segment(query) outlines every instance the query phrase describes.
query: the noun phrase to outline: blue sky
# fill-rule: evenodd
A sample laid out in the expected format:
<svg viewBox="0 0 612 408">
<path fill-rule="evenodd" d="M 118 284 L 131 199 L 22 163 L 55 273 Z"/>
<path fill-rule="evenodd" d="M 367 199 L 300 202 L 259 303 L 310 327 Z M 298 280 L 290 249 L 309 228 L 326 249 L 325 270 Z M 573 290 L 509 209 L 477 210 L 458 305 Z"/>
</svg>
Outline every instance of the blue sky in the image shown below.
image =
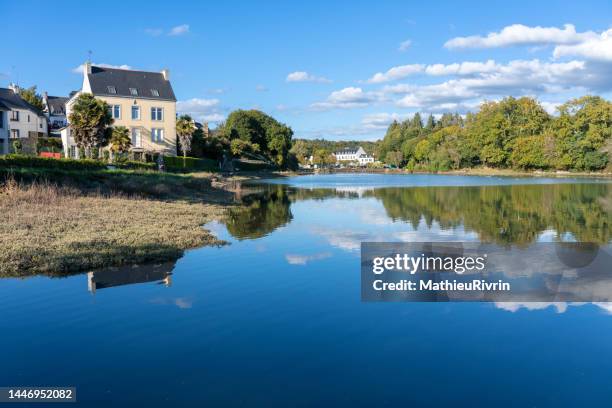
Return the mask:
<svg viewBox="0 0 612 408">
<path fill-rule="evenodd" d="M 499 4 L 491 1 L 429 2 L 384 1 L 310 2 L 198 2 L 108 1 L 100 3 L 82 2 L 8 2 L 2 5 L 5 39 L 0 66 L 0 87 L 16 81 L 22 86 L 35 85 L 53 95 L 65 95 L 81 86 L 81 77 L 75 71 L 92 50 L 92 62 L 155 71 L 168 67 L 180 110 L 214 124 L 234 109 L 259 108 L 293 127 L 296 137 L 371 140 L 382 137 L 390 120 L 410 117 L 414 112 L 437 113 L 474 110 L 482 100 L 497 100 L 506 95 L 538 97 L 552 113 L 556 104 L 590 92 L 608 97 L 612 86 L 612 24 L 612 3 L 603 1 L 559 2 L 516 1 Z"/>
</svg>

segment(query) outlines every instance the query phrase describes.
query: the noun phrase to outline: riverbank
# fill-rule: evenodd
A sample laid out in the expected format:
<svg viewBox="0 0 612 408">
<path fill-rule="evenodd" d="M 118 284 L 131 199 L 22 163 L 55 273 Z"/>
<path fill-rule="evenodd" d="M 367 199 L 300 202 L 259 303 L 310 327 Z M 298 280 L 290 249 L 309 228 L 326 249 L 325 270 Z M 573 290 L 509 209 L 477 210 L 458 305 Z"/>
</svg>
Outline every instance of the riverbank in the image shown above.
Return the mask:
<svg viewBox="0 0 612 408">
<path fill-rule="evenodd" d="M 0 244 L 4 250 L 0 252 L 0 276 L 27 276 L 37 274 L 58 276 L 112 266 L 166 261 L 178 259 L 186 249 L 223 243 L 201 226 L 213 220 L 223 220 L 227 207 L 235 204 L 233 188 L 235 179 L 208 173 L 171 174 L 137 171 L 84 171 L 78 172 L 31 169 L 21 169 L 5 175 L 0 187 Z"/>
<path fill-rule="evenodd" d="M 433 172 L 425 171 L 410 171 L 403 169 L 385 169 L 363 168 L 325 169 L 319 173 L 361 173 L 384 174 L 434 174 L 457 175 L 494 176 L 525 177 L 582 177 L 605 178 L 612 178 L 612 172 L 607 171 L 597 172 L 582 172 L 560 171 L 524 171 L 508 169 L 502 169 L 482 167 L 476 168 L 469 168 L 454 170 Z"/>
</svg>

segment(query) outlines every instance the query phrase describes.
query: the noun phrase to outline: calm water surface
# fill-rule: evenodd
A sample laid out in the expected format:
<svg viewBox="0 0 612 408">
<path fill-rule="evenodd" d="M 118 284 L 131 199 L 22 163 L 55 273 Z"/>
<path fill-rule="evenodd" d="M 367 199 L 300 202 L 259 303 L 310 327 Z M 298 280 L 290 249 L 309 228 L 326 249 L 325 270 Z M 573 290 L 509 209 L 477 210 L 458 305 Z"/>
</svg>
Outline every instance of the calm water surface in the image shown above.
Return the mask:
<svg viewBox="0 0 612 408">
<path fill-rule="evenodd" d="M 510 245 L 529 245 L 539 241 L 578 240 L 610 245 L 612 238 L 612 185 L 606 180 L 445 176 L 330 175 L 279 179 L 244 187 L 240 193 L 243 205 L 232 210 L 227 223 L 207 226 L 231 245 L 191 250 L 176 263 L 108 270 L 59 278 L 38 277 L 0 280 L 0 351 L 0 385 L 76 385 L 79 402 L 84 406 L 224 406 L 519 406 L 612 406 L 612 304 L 368 303 L 360 302 L 359 253 L 360 241 L 479 241 Z"/>
</svg>

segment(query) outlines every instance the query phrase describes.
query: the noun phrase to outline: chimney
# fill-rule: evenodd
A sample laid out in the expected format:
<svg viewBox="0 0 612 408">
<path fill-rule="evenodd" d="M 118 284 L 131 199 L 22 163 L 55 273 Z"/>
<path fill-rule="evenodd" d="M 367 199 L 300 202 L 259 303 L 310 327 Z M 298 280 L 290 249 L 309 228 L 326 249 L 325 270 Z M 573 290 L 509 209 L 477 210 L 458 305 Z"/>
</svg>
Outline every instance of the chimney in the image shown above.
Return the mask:
<svg viewBox="0 0 612 408">
<path fill-rule="evenodd" d="M 84 67 L 84 74 L 91 74 L 92 72 L 92 65 L 90 61 L 89 60 L 85 62 Z"/>
<path fill-rule="evenodd" d="M 16 94 L 19 94 L 20 92 L 20 87 L 14 83 L 11 82 L 8 87 L 12 91 Z"/>
<path fill-rule="evenodd" d="M 167 69 L 163 69 L 161 72 L 163 76 L 163 78 L 167 81 L 169 81 L 169 70 Z"/>
<path fill-rule="evenodd" d="M 203 122 L 202 126 L 204 135 L 207 136 L 209 135 L 209 127 L 208 122 Z"/>
</svg>

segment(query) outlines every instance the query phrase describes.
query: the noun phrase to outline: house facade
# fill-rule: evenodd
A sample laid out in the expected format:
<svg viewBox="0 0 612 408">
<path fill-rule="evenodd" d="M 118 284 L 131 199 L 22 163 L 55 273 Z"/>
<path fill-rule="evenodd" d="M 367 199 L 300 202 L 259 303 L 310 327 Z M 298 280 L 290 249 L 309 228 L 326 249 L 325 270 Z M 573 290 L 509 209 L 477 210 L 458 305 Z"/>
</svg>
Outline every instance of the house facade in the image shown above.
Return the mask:
<svg viewBox="0 0 612 408">
<path fill-rule="evenodd" d="M 47 119 L 42 111 L 31 105 L 19 96 L 19 89 L 16 85 L 12 84 L 7 88 L 0 88 L 0 103 L 8 109 L 8 124 L 5 124 L 8 128 L 9 139 L 35 140 L 39 137 L 46 137 L 48 133 Z"/>
<path fill-rule="evenodd" d="M 339 151 L 333 153 L 335 158 L 337 162 L 356 162 L 360 165 L 366 165 L 374 162 L 374 158 L 366 153 L 364 149 L 360 146 L 353 148 L 346 148 Z"/>
<path fill-rule="evenodd" d="M 7 113 L 11 110 L 7 106 L 3 105 L 0 101 L 0 155 L 6 154 L 9 152 L 8 135 L 8 115 Z"/>
<path fill-rule="evenodd" d="M 156 72 L 135 71 L 94 66 L 87 62 L 84 66 L 84 73 L 82 89 L 70 98 L 66 103 L 66 114 L 69 119 L 74 102 L 81 93 L 89 93 L 108 104 L 114 121 L 113 126 L 123 126 L 129 129 L 132 143 L 131 151 L 138 153 L 158 153 L 166 155 L 176 155 L 176 99 L 170 81 L 168 71 Z M 78 158 L 78 151 L 69 125 L 61 130 L 62 141 L 66 157 Z"/>
<path fill-rule="evenodd" d="M 48 121 L 49 135 L 59 137 L 61 129 L 67 126 L 66 104 L 69 99 L 68 97 L 48 96 L 47 92 L 44 92 L 43 97 L 43 103 L 45 107 L 43 111 Z"/>
</svg>

